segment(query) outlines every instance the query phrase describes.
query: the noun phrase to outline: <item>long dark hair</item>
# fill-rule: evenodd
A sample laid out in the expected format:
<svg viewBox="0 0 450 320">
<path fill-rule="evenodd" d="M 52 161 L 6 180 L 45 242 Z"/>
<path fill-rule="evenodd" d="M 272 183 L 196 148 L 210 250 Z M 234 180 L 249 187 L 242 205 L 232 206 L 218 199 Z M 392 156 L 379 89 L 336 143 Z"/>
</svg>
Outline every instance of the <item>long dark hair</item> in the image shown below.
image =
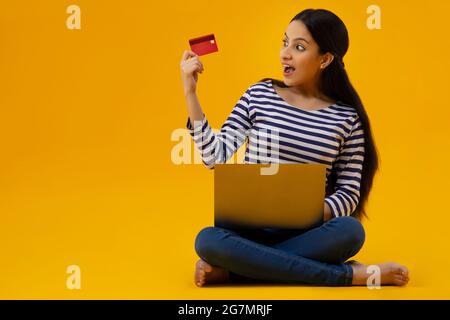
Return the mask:
<svg viewBox="0 0 450 320">
<path fill-rule="evenodd" d="M 349 41 L 348 32 L 344 24 L 340 18 L 330 11 L 323 9 L 306 9 L 297 14 L 290 22 L 295 21 L 301 21 L 307 28 L 319 47 L 320 54 L 324 54 L 328 52 L 334 55 L 333 61 L 323 70 L 319 84 L 319 90 L 327 96 L 351 106 L 355 108 L 359 116 L 364 132 L 365 146 L 365 151 L 360 188 L 360 197 L 359 202 L 352 214 L 352 216 L 361 220 L 363 216 L 368 217 L 364 208 L 371 190 L 374 176 L 378 168 L 379 163 L 376 146 L 373 138 L 369 119 L 361 100 L 358 94 L 351 83 L 344 67 L 343 58 L 347 51 L 349 46 Z M 333 194 L 336 183 L 337 177 L 333 169 L 328 178 L 328 182 L 326 193 L 328 195 Z M 265 81 L 269 80 L 280 87 L 288 87 L 284 82 L 276 79 L 269 78 L 265 78 L 259 81 Z"/>
</svg>

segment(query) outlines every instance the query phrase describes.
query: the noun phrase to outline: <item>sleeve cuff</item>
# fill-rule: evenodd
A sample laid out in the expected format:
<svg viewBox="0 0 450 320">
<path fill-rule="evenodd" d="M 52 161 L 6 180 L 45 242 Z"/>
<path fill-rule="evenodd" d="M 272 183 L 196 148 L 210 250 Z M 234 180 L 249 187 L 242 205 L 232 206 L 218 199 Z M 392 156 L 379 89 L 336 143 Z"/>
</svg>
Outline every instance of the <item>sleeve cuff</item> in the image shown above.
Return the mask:
<svg viewBox="0 0 450 320">
<path fill-rule="evenodd" d="M 186 127 L 189 131 L 192 137 L 193 135 L 194 137 L 194 133 L 198 127 L 203 127 L 207 122 L 206 116 L 203 112 L 203 116 L 202 120 L 198 121 L 194 121 L 195 123 L 194 127 L 193 125 L 192 125 L 190 117 L 188 117 L 186 125 Z"/>
</svg>

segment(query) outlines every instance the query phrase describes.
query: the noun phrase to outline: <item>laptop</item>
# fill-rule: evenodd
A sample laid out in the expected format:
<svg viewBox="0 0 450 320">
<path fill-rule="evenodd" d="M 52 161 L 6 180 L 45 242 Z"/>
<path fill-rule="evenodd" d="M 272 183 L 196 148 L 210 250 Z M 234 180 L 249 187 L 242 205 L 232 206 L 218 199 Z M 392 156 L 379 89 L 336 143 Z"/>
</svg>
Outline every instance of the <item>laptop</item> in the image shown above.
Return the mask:
<svg viewBox="0 0 450 320">
<path fill-rule="evenodd" d="M 276 229 L 302 229 L 321 224 L 323 220 L 323 216 L 326 182 L 326 166 L 322 164 L 278 163 L 278 171 L 274 174 L 261 174 L 262 170 L 267 169 L 272 164 L 215 164 L 214 171 L 214 225 L 226 228 L 253 228 Z"/>
</svg>

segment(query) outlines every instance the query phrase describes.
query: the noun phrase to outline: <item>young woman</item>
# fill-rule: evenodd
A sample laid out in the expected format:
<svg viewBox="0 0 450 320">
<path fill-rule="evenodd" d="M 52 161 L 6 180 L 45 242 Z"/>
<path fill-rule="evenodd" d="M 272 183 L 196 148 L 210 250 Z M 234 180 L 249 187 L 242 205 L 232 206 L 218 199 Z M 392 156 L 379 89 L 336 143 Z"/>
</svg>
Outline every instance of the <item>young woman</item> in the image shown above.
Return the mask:
<svg viewBox="0 0 450 320">
<path fill-rule="evenodd" d="M 282 163 L 321 163 L 327 165 L 327 180 L 323 222 L 304 230 L 268 229 L 233 229 L 216 227 L 207 227 L 200 231 L 195 240 L 195 249 L 201 259 L 196 263 L 195 282 L 199 287 L 208 283 L 265 281 L 335 286 L 366 285 L 369 275 L 368 266 L 354 260 L 346 261 L 361 249 L 365 239 L 365 232 L 360 220 L 365 215 L 364 206 L 370 191 L 374 175 L 378 167 L 378 159 L 368 117 L 359 96 L 351 84 L 345 69 L 343 59 L 349 45 L 348 32 L 343 22 L 332 12 L 321 9 L 307 9 L 296 15 L 286 29 L 279 58 L 285 75 L 283 81 L 266 78 L 250 86 L 242 96 L 217 134 L 213 132 L 196 96 L 197 75 L 205 70 L 196 53 L 185 51 L 181 63 L 181 72 L 189 114 L 187 126 L 207 168 L 213 169 L 215 163 L 225 163 L 246 140 L 245 163 L 269 163 L 274 160 Z M 393 262 L 377 264 L 381 272 L 381 285 L 406 285 L 410 278 L 406 267 Z M 261 146 L 261 137 L 272 130 L 278 134 L 276 160 Z"/>
</svg>

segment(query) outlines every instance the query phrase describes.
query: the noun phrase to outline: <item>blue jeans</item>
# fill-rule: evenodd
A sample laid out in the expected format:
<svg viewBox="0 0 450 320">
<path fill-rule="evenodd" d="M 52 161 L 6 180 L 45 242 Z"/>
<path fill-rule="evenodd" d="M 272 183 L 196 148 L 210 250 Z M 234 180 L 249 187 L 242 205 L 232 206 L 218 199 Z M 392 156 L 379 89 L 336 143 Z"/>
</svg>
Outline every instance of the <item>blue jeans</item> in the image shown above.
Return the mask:
<svg viewBox="0 0 450 320">
<path fill-rule="evenodd" d="M 333 286 L 348 286 L 352 284 L 353 269 L 346 261 L 360 250 L 365 240 L 365 231 L 360 221 L 352 217 L 337 217 L 306 229 L 236 228 L 231 229 L 218 226 L 204 228 L 198 234 L 195 240 L 195 249 L 200 258 L 212 265 L 228 269 L 231 282 L 275 282 Z"/>
</svg>

